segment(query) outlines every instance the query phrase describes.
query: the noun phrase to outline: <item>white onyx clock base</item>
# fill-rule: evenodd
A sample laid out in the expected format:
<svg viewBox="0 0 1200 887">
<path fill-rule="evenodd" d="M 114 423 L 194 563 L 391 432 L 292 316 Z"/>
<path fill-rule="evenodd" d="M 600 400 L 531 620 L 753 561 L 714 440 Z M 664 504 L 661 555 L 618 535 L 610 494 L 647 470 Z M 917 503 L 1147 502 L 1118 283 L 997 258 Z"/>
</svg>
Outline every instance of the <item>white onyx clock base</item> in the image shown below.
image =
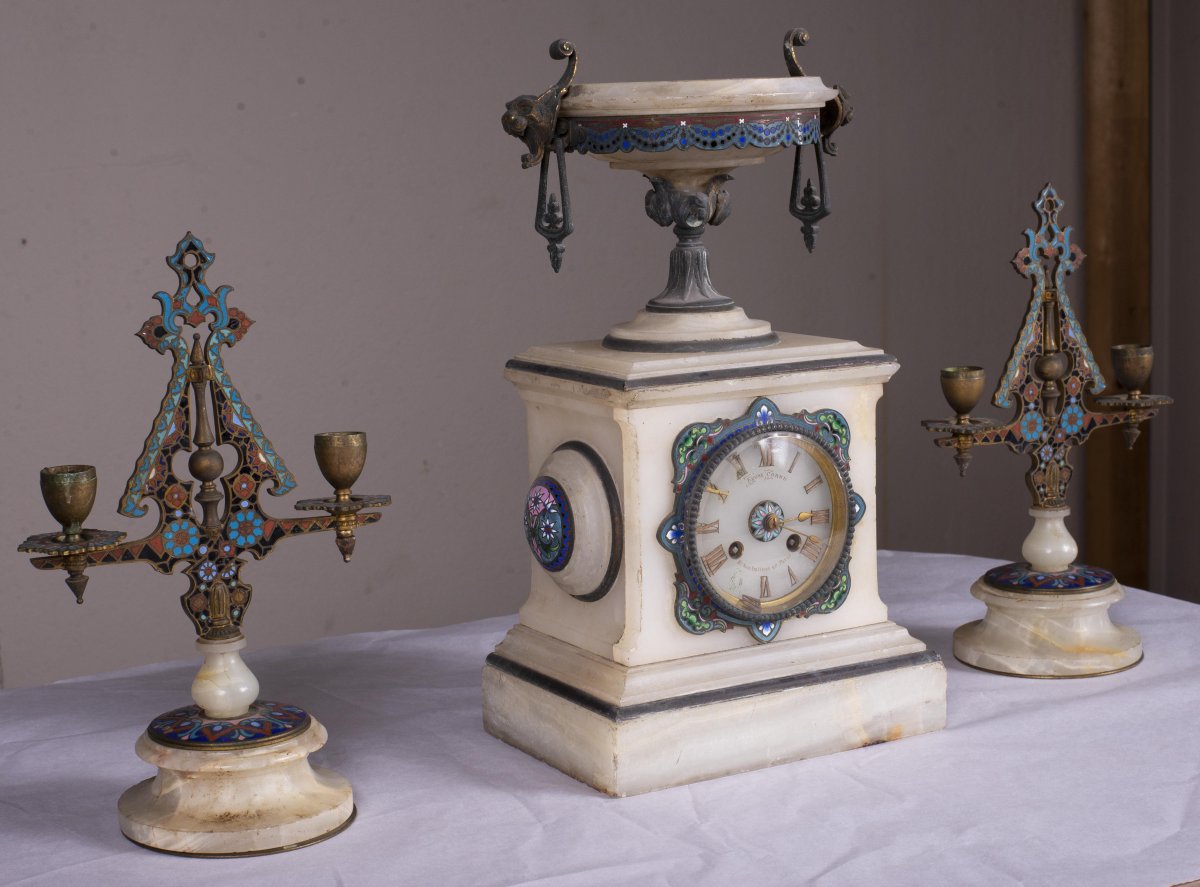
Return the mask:
<svg viewBox="0 0 1200 887">
<path fill-rule="evenodd" d="M 488 659 L 483 678 L 484 726 L 497 737 L 611 795 L 635 794 L 940 729 L 945 723 L 945 671 L 938 655 L 889 620 L 877 587 L 874 414 L 883 384 L 898 368 L 894 358 L 858 343 L 782 333 L 776 345 L 732 352 L 656 353 L 618 351 L 594 342 L 535 347 L 509 363 L 506 374 L 527 404 L 531 487 L 525 531 L 535 557 L 531 591 L 516 626 Z M 703 484 L 730 493 L 726 502 L 697 495 L 687 529 L 701 528 L 689 550 L 703 559 L 710 525 L 732 559 L 708 559 L 715 572 L 709 589 L 729 612 L 700 609 L 695 620 L 680 565 L 689 562 L 670 517 L 689 507 L 676 477 L 681 431 L 720 419 L 748 421 L 750 406 L 764 410 L 761 436 L 752 429 L 692 465 L 715 465 Z M 844 448 L 801 445 L 794 426 L 807 417 L 815 440 L 828 431 L 814 417 L 831 414 L 845 421 Z M 560 456 L 565 446 L 592 454 L 587 472 L 569 472 Z M 565 578 L 574 545 L 586 553 L 589 575 Z M 603 527 L 618 529 L 624 544 L 606 549 Z M 611 484 L 611 496 L 601 498 L 593 470 Z M 792 448 L 804 455 L 789 478 Z M 713 425 L 731 433 L 742 425 Z"/>
<path fill-rule="evenodd" d="M 600 791 L 616 796 L 628 796 L 930 732 L 945 726 L 946 674 L 939 656 L 898 626 L 889 622 L 809 638 L 629 668 L 518 625 L 490 657 L 484 672 L 484 724 L 490 733 Z"/>
<path fill-rule="evenodd" d="M 1140 663 L 1143 654 L 1140 636 L 1134 629 L 1112 623 L 1108 609 L 1124 597 L 1123 589 L 1112 574 L 1097 568 L 1072 563 L 1079 549 L 1063 522 L 1070 512 L 1068 508 L 1045 509 L 1033 508 L 1034 526 L 1022 546 L 1025 562 L 1004 565 L 988 572 L 971 586 L 971 594 L 988 606 L 985 618 L 959 627 L 954 633 L 954 654 L 961 662 L 988 671 L 1031 678 L 1060 678 L 1098 676 L 1124 670 Z"/>
</svg>

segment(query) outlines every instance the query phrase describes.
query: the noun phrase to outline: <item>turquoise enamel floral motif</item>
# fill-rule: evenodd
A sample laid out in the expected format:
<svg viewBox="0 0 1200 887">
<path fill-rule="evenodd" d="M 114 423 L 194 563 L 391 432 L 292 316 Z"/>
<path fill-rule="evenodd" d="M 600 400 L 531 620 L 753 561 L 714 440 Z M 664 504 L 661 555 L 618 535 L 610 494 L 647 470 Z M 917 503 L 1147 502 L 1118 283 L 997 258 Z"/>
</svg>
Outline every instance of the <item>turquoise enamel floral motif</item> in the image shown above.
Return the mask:
<svg viewBox="0 0 1200 887">
<path fill-rule="evenodd" d="M 843 416 L 832 408 L 786 415 L 768 398 L 757 398 L 742 417 L 695 423 L 681 430 L 672 447 L 674 509 L 660 525 L 657 539 L 676 561 L 674 614 L 681 628 L 696 635 L 741 624 L 763 644 L 777 637 L 786 619 L 832 612 L 844 602 L 850 590 L 849 559 L 853 530 L 866 509 L 863 500 L 851 487 L 849 472 L 850 427 Z"/>
</svg>

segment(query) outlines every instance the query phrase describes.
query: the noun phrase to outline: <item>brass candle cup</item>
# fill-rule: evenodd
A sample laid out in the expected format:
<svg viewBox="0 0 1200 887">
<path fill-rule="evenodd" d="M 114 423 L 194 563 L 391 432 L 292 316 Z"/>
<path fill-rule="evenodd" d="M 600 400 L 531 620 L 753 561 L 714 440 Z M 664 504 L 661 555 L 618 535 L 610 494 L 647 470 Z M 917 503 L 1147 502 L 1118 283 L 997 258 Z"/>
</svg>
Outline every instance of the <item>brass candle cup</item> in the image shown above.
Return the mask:
<svg viewBox="0 0 1200 887">
<path fill-rule="evenodd" d="M 983 392 L 985 381 L 985 372 L 981 367 L 971 366 L 944 367 L 940 372 L 941 387 L 945 398 L 960 423 L 965 422 L 978 402 Z"/>
<path fill-rule="evenodd" d="M 331 432 L 314 434 L 314 449 L 319 469 L 326 480 L 334 488 L 336 498 L 344 501 L 349 499 L 352 486 L 358 479 L 364 467 L 367 453 L 367 441 L 365 432 Z"/>
<path fill-rule="evenodd" d="M 1112 345 L 1111 351 L 1113 366 L 1119 385 L 1135 397 L 1139 395 L 1148 382 L 1153 367 L 1153 347 L 1149 345 L 1131 344 Z"/>
<path fill-rule="evenodd" d="M 50 513 L 63 527 L 62 542 L 74 542 L 80 540 L 83 522 L 88 518 L 94 504 L 97 487 L 96 467 L 88 465 L 61 465 L 43 468 L 40 474 L 40 482 L 43 498 Z"/>
</svg>

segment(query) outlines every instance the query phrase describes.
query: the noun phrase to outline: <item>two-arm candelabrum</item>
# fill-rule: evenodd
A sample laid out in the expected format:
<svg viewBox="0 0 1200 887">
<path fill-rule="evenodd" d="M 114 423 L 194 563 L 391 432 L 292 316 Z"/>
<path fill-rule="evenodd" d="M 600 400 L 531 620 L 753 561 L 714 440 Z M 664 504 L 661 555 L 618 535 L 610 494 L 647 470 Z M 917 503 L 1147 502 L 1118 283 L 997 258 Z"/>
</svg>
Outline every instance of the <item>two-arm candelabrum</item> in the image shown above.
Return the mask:
<svg viewBox="0 0 1200 887">
<path fill-rule="evenodd" d="M 261 494 L 283 495 L 297 485 L 224 368 L 220 348 L 236 345 L 252 323 L 251 318 L 226 302 L 231 287 L 208 288 L 204 276 L 215 257 L 189 232 L 166 261 L 180 278 L 175 294 L 156 293 L 163 312 L 148 319 L 137 335 L 153 350 L 173 355 L 172 373 L 163 402 L 118 506 L 120 515 L 142 517 L 151 502 L 158 510 L 157 525 L 148 536 L 129 542 L 121 531 L 84 528 L 96 495 L 96 469 L 88 465 L 66 465 L 42 469 L 42 497 L 63 531 L 32 536 L 19 546 L 39 569 L 62 569 L 78 602 L 82 604 L 90 567 L 141 561 L 164 575 L 180 567 L 190 581 L 180 600 L 199 637 L 198 648 L 206 657 L 192 688 L 194 704 L 157 717 L 137 744 L 138 755 L 159 768 L 159 776 L 131 788 L 120 800 L 121 826 L 130 840 L 162 850 L 199 855 L 227 855 L 281 849 L 329 836 L 347 825 L 353 814 L 352 793 L 345 779 L 309 767 L 306 755 L 324 745 L 325 729 L 301 709 L 258 699 L 259 682 L 241 660 L 242 624 L 253 590 L 240 576 L 246 555 L 262 560 L 284 539 L 332 530 L 344 561 L 351 560 L 357 527 L 377 522 L 382 515 L 364 509 L 390 504 L 390 497 L 351 492 L 365 464 L 367 441 L 364 432 L 335 432 L 315 435 L 317 465 L 335 492 L 331 497 L 298 501 L 297 510 L 328 512 L 322 516 L 275 518 L 262 508 Z M 187 451 L 190 480 L 175 475 L 175 456 Z M 226 467 L 218 446 L 228 446 L 237 453 L 236 464 Z M 189 348 L 183 329 L 206 326 L 207 334 L 194 333 Z"/>
<path fill-rule="evenodd" d="M 1173 401 L 1168 396 L 1145 393 L 1154 355 L 1149 345 L 1115 345 L 1112 350 L 1114 370 L 1124 393 L 1099 396 L 1105 385 L 1067 294 L 1066 280 L 1086 256 L 1057 219 L 1063 203 L 1048 184 L 1034 203 L 1041 225 L 1025 232 L 1026 244 L 1013 259 L 1014 268 L 1034 285 L 1024 322 L 992 401 L 997 407 L 1014 409 L 1008 423 L 971 415 L 986 384 L 982 367 L 954 366 L 941 370 L 942 391 L 955 414 L 953 419 L 923 420 L 924 428 L 942 435 L 934 443 L 952 450 L 961 475 L 966 473 L 976 446 L 1002 444 L 1031 460 L 1025 479 L 1032 498 L 1033 529 L 1022 546 L 1023 561 L 990 570 L 971 590 L 989 606 L 987 619 L 961 627 L 955 634 L 955 655 L 968 664 L 1004 673 L 1046 677 L 1102 674 L 1131 666 L 1141 659 L 1141 646 L 1136 631 L 1111 624 L 1106 609 L 1123 595 L 1111 572 L 1073 562 L 1078 550 L 1065 525 L 1068 487 L 1073 474 L 1069 454 L 1099 428 L 1120 426 L 1130 449 L 1140 434 L 1140 425 Z"/>
</svg>

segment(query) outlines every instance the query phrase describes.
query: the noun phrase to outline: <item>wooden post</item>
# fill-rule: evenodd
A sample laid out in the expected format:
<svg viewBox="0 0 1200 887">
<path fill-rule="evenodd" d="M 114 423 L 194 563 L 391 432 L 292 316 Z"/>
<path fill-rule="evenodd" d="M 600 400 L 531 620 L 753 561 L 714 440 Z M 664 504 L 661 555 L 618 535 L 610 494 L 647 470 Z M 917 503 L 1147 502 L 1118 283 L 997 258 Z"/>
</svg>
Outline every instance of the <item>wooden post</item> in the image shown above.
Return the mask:
<svg viewBox="0 0 1200 887">
<path fill-rule="evenodd" d="M 1112 344 L 1150 341 L 1150 133 L 1149 0 L 1086 0 L 1084 11 L 1084 225 L 1080 239 L 1086 251 L 1086 333 L 1112 393 L 1115 388 L 1109 349 Z M 1110 568 L 1122 583 L 1144 588 L 1148 586 L 1149 476 L 1149 435 L 1154 433 L 1147 425 L 1133 452 L 1126 450 L 1121 434 L 1109 429 L 1091 436 L 1086 451 L 1086 473 L 1083 560 Z"/>
</svg>

